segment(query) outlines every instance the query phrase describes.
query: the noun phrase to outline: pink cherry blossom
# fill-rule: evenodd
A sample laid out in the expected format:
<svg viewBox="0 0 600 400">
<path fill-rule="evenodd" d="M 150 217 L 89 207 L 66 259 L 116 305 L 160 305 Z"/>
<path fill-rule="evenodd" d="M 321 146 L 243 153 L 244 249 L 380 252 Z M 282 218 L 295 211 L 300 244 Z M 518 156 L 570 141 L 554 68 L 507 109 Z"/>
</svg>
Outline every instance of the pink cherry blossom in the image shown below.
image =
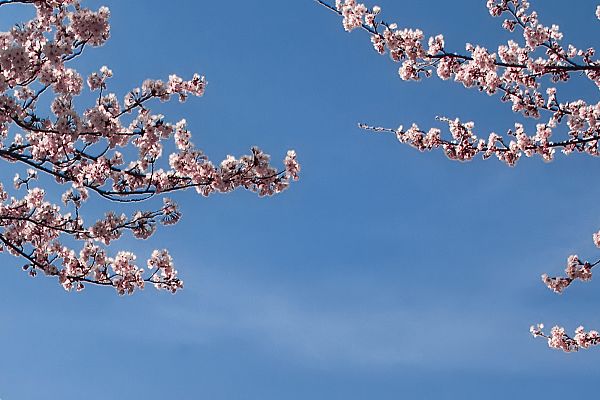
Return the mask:
<svg viewBox="0 0 600 400">
<path fill-rule="evenodd" d="M 364 4 L 356 3 L 356 0 L 345 0 L 343 1 L 336 1 L 336 9 L 340 12 L 343 17 L 343 23 L 345 31 L 351 31 L 356 28 L 362 26 L 364 16 L 368 21 L 374 22 L 374 14 L 367 14 L 367 9 Z"/>
<path fill-rule="evenodd" d="M 593 241 L 596 246 L 600 248 L 600 231 L 593 234 Z"/>
</svg>

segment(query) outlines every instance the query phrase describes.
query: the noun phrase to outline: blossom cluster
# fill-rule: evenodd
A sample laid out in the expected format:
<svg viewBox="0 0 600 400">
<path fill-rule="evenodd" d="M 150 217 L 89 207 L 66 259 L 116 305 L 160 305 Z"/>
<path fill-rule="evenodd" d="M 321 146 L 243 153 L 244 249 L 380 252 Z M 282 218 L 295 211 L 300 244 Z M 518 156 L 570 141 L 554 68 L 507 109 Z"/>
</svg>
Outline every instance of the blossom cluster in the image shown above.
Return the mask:
<svg viewBox="0 0 600 400">
<path fill-rule="evenodd" d="M 157 288 L 175 292 L 183 287 L 168 250 L 156 250 L 147 261 L 145 269 L 140 266 L 134 253 L 119 250 L 113 257 L 108 248 L 126 232 L 139 239 L 148 239 L 160 225 L 171 225 L 179 221 L 181 214 L 175 202 L 165 197 L 161 208 L 147 211 L 139 210 L 129 215 L 108 211 L 103 218 L 91 223 L 84 220 L 85 205 L 91 194 L 112 202 L 140 202 L 162 194 L 192 188 L 203 196 L 243 189 L 265 196 L 276 194 L 286 189 L 292 180 L 297 180 L 300 169 L 294 150 L 288 151 L 282 171 L 271 165 L 270 157 L 257 147 L 241 157 L 228 156 L 219 163 L 213 163 L 193 142 L 185 120 L 171 124 L 162 114 L 153 112 L 150 107 L 153 100 L 167 101 L 176 96 L 182 103 L 190 96 L 202 96 L 206 88 L 206 78 L 196 73 L 188 80 L 172 74 L 165 80 L 148 79 L 121 98 L 108 90 L 113 71 L 105 65 L 85 79 L 69 64 L 81 55 L 86 47 L 103 45 L 110 36 L 109 11 L 105 6 L 96 11 L 81 7 L 78 0 L 0 1 L 0 7 L 15 3 L 32 3 L 37 11 L 35 18 L 0 34 L 0 158 L 27 167 L 27 175 L 15 175 L 14 190 L 27 192 L 13 196 L 0 184 L 0 249 L 24 260 L 23 268 L 33 276 L 42 273 L 56 277 L 66 290 L 82 290 L 87 283 L 114 287 L 119 294 L 129 294 L 149 283 Z M 53 203 L 38 183 L 38 174 L 54 179 L 62 192 L 63 205 Z M 84 91 L 85 83 L 98 96 L 90 106 L 76 104 L 77 97 Z M 46 103 L 50 104 L 50 113 L 37 109 Z M 169 154 L 164 154 L 166 148 L 176 148 Z M 166 141 L 172 141 L 174 146 L 165 146 Z"/>
<path fill-rule="evenodd" d="M 591 280 L 592 276 L 592 268 L 599 264 L 600 260 L 591 263 L 587 261 L 583 261 L 576 255 L 570 255 L 567 260 L 567 265 L 565 269 L 565 276 L 561 277 L 550 277 L 546 274 L 541 275 L 542 280 L 549 289 L 559 294 L 561 293 L 576 280 L 587 281 Z M 593 241 L 596 247 L 600 248 L 600 231 L 592 234 Z"/>
</svg>

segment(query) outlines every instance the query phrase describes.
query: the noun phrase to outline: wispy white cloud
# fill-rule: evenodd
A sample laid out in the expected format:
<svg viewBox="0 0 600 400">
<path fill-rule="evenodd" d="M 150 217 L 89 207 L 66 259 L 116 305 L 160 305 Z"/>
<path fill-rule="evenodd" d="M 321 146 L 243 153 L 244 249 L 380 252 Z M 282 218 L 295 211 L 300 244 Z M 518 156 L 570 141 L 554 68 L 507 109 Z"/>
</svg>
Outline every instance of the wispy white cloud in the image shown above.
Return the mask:
<svg viewBox="0 0 600 400">
<path fill-rule="evenodd" d="M 467 367 L 479 363 L 499 354 L 492 337 L 501 333 L 507 340 L 514 340 L 514 334 L 527 333 L 527 327 L 521 325 L 506 333 L 505 327 L 510 316 L 496 313 L 492 316 L 482 308 L 460 306 L 465 296 L 455 294 L 456 300 L 441 303 L 404 306 L 393 303 L 382 306 L 380 301 L 347 304 L 337 301 L 335 306 L 325 304 L 321 306 L 307 295 L 281 288 L 274 289 L 260 283 L 223 274 L 215 274 L 203 278 L 203 293 L 188 296 L 185 307 L 158 306 L 163 317 L 182 327 L 185 333 L 178 339 L 199 344 L 208 344 L 226 337 L 253 344 L 262 352 L 297 362 L 325 368 L 345 366 L 354 367 L 389 367 L 395 365 L 410 365 L 438 369 Z M 484 363 L 490 368 L 505 368 L 511 363 L 502 357 L 494 357 L 494 364 Z M 511 351 L 518 352 L 514 345 Z"/>
</svg>

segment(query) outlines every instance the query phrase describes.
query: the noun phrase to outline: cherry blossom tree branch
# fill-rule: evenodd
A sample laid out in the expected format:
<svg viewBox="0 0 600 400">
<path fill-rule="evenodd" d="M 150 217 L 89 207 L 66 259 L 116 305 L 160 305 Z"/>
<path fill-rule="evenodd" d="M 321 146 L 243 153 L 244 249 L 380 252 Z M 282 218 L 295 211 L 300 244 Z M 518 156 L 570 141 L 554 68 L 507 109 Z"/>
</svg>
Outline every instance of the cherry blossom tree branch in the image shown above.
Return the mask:
<svg viewBox="0 0 600 400">
<path fill-rule="evenodd" d="M 376 20 L 375 17 L 380 12 L 380 8 L 376 8 L 377 12 L 370 11 L 362 4 L 358 4 L 354 1 L 346 2 L 339 2 L 339 6 L 334 6 L 322 0 L 314 0 L 315 2 L 340 16 L 344 17 L 346 22 L 345 27 L 348 32 L 358 27 L 382 40 L 386 40 L 385 35 L 380 32 L 378 28 L 382 26 L 387 29 L 396 29 L 395 24 L 390 24 L 382 20 Z M 547 65 L 548 71 L 565 71 L 569 72 L 584 71 L 600 71 L 600 66 L 596 63 L 588 65 L 584 64 L 578 64 L 567 58 L 562 59 L 571 65 Z M 468 55 L 450 52 L 440 48 L 436 54 L 427 54 L 427 59 L 434 60 L 448 58 L 448 57 L 464 61 L 474 61 L 473 57 Z M 494 65 L 501 67 L 521 69 L 526 69 L 530 67 L 527 64 L 519 63 L 513 63 L 494 60 Z M 503 10 L 508 12 L 515 17 L 521 27 L 525 29 L 526 25 L 516 14 L 515 10 L 511 5 L 511 0 Z M 553 47 L 548 41 L 540 44 L 552 51 Z M 361 22 L 361 17 L 366 17 L 367 22 Z M 535 75 L 541 76 L 539 73 Z"/>
<path fill-rule="evenodd" d="M 545 325 L 539 323 L 538 325 L 529 327 L 531 334 L 535 337 L 539 337 L 546 338 L 550 348 L 559 349 L 565 352 L 575 352 L 581 349 L 585 349 L 600 344 L 600 334 L 594 330 L 586 331 L 582 325 L 575 330 L 575 335 L 572 337 L 567 334 L 564 328 L 557 326 L 555 326 L 551 329 L 550 334 L 545 334 L 543 330 Z"/>
<path fill-rule="evenodd" d="M 179 221 L 181 214 L 175 202 L 163 196 L 163 207 L 153 211 L 138 210 L 128 217 L 108 210 L 104 217 L 90 224 L 83 219 L 90 192 L 113 203 L 139 203 L 156 196 L 193 188 L 202 196 L 242 189 L 268 196 L 283 192 L 297 178 L 300 168 L 293 150 L 287 152 L 282 170 L 272 167 L 269 156 L 254 146 L 249 155 L 228 158 L 215 165 L 193 144 L 185 119 L 173 124 L 150 108 L 152 100 L 168 101 L 175 97 L 184 102 L 191 96 L 202 96 L 206 86 L 205 78 L 195 73 L 189 81 L 172 74 L 166 81 L 149 79 L 120 99 L 109 90 L 107 80 L 112 77 L 112 71 L 104 66 L 84 79 L 71 65 L 87 48 L 102 46 L 110 36 L 109 11 L 105 6 L 96 11 L 81 7 L 78 0 L 0 0 L 0 5 L 29 4 L 35 6 L 37 13 L 34 19 L 3 33 L 0 49 L 0 159 L 26 169 L 26 176 L 16 175 L 14 181 L 15 196 L 0 182 L 0 249 L 23 260 L 23 267 L 32 276 L 42 273 L 56 277 L 66 290 L 81 290 L 88 284 L 114 287 L 118 294 L 130 294 L 148 284 L 174 293 L 183 287 L 167 250 L 155 250 L 146 262 L 146 269 L 138 266 L 135 253 L 120 250 L 112 257 L 111 247 L 126 231 L 138 239 L 148 239 L 160 225 L 172 225 Z M 62 205 L 51 202 L 38 180 L 38 173 L 54 180 L 62 192 Z M 75 105 L 85 85 L 98 93 L 91 105 Z M 50 112 L 38 108 L 43 96 L 50 96 Z M 176 150 L 164 158 L 165 141 L 172 141 Z"/>
</svg>

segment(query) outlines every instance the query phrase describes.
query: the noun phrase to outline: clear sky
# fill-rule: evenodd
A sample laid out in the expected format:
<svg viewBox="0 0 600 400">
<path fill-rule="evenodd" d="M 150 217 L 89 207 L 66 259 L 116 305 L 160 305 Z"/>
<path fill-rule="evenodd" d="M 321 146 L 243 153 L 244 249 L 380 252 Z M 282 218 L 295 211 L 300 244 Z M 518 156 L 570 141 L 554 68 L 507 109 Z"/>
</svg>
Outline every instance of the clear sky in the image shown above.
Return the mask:
<svg viewBox="0 0 600 400">
<path fill-rule="evenodd" d="M 67 293 L 52 279 L 27 277 L 14 258 L 3 256 L 0 284 L 0 399 L 90 399 L 449 399 L 560 398 L 573 393 L 594 397 L 598 392 L 600 348 L 567 355 L 547 348 L 545 341 L 532 339 L 528 330 L 532 323 L 561 324 L 571 332 L 581 323 L 587 328 L 600 328 L 600 280 L 576 284 L 561 296 L 553 294 L 540 282 L 540 273 L 560 274 L 570 253 L 597 258 L 591 235 L 600 228 L 600 188 L 592 184 L 600 161 L 587 156 L 561 156 L 549 165 L 537 159 L 523 160 L 513 169 L 495 160 L 452 163 L 439 152 L 423 154 L 397 143 L 392 136 L 368 134 L 356 128 L 357 121 L 394 127 L 416 121 L 421 127 L 440 126 L 434 119 L 437 114 L 474 121 L 483 134 L 510 129 L 516 120 L 507 104 L 454 83 L 432 79 L 418 84 L 402 82 L 397 75 L 398 65 L 374 52 L 365 32 L 344 33 L 340 19 L 311 0 L 215 1 L 93 1 L 82 3 L 92 8 L 107 4 L 111 10 L 112 37 L 104 47 L 90 50 L 75 65 L 85 74 L 107 64 L 115 73 L 109 88 L 121 96 L 147 78 L 166 78 L 171 72 L 187 78 L 197 71 L 208 77 L 205 97 L 155 106 L 173 122 L 185 117 L 196 142 L 214 161 L 259 145 L 278 163 L 289 148 L 295 149 L 302 165 L 301 179 L 282 195 L 264 199 L 245 192 L 202 198 L 191 191 L 176 195 L 185 217 L 178 225 L 160 231 L 148 241 L 120 240 L 113 249 L 135 250 L 143 259 L 155 248 L 169 247 L 186 287 L 176 296 L 149 288 L 130 297 L 118 297 L 111 289 L 90 287 L 81 293 Z M 494 47 L 508 39 L 498 20 L 490 17 L 483 1 L 380 1 L 385 19 L 432 34 L 445 33 L 447 48 L 463 50 L 465 41 Z M 531 0 L 543 23 L 560 25 L 566 40 L 580 47 L 596 46 L 600 23 L 593 15 L 597 3 L 586 1 Z M 598 90 L 585 82 L 573 94 L 598 102 Z M 2 30 L 14 23 L 15 12 L 1 10 Z M 116 206 L 95 201 L 96 213 Z"/>
</svg>

